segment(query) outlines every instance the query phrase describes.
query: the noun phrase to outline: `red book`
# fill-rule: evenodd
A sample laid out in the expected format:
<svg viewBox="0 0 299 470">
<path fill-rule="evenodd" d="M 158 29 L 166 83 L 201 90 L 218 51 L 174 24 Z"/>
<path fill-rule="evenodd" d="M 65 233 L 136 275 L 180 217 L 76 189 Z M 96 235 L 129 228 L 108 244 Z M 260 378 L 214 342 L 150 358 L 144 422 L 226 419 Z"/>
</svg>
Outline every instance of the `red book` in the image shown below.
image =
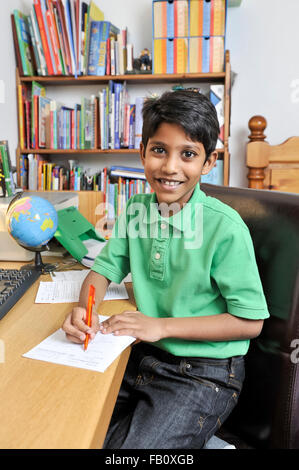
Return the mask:
<svg viewBox="0 0 299 470">
<path fill-rule="evenodd" d="M 59 55 L 59 47 L 58 38 L 56 38 L 54 22 L 50 11 L 48 9 L 46 12 L 46 18 L 52 47 L 56 68 L 58 76 L 62 74 L 62 68 Z"/>
<path fill-rule="evenodd" d="M 25 103 L 25 111 L 26 121 L 25 119 L 26 125 L 26 148 L 29 149 L 31 148 L 31 104 L 30 100 L 26 100 Z"/>
<path fill-rule="evenodd" d="M 49 76 L 50 75 L 54 75 L 54 71 L 52 63 L 51 58 L 46 32 L 44 24 L 42 12 L 40 2 L 40 0 L 34 0 L 34 6 L 36 14 L 38 24 L 41 38 L 43 48 Z"/>
<path fill-rule="evenodd" d="M 110 75 L 111 71 L 111 42 L 110 37 L 109 37 L 106 42 L 106 75 Z"/>
<path fill-rule="evenodd" d="M 33 97 L 34 103 L 34 124 L 35 142 L 35 148 L 38 149 L 39 147 L 39 97 L 38 95 L 34 95 Z"/>
</svg>

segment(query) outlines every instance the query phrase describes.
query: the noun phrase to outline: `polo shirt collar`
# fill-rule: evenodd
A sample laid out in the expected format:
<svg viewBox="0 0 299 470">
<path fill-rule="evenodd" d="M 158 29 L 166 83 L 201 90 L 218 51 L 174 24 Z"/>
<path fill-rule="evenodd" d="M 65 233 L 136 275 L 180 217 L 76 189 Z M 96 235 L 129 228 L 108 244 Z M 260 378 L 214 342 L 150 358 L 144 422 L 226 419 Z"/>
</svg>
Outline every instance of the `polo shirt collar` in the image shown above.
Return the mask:
<svg viewBox="0 0 299 470">
<path fill-rule="evenodd" d="M 157 198 L 155 193 L 151 194 L 150 202 L 148 207 L 144 214 L 143 221 L 144 223 L 151 224 L 160 222 L 161 223 L 165 223 L 171 225 L 182 232 L 189 228 L 189 223 L 188 227 L 182 222 L 185 220 L 189 220 L 190 214 L 190 204 L 191 206 L 191 214 L 192 218 L 195 212 L 194 209 L 195 204 L 204 202 L 206 195 L 200 188 L 199 182 L 195 187 L 193 193 L 191 197 L 184 207 L 177 213 L 170 217 L 162 217 L 158 210 L 158 203 Z"/>
</svg>

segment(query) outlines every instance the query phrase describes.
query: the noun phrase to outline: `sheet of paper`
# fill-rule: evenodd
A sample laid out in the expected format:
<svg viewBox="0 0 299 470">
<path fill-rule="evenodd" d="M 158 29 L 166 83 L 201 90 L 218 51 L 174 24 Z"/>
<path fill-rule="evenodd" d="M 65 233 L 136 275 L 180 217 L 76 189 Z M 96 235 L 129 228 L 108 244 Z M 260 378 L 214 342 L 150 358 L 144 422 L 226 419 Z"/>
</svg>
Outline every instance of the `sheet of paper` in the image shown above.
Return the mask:
<svg viewBox="0 0 299 470">
<path fill-rule="evenodd" d="M 40 282 L 39 288 L 36 296 L 35 303 L 67 303 L 78 302 L 81 287 L 83 279 L 79 280 L 61 280 L 53 282 Z M 114 283 L 110 283 L 105 296 L 103 300 L 109 300 L 128 299 L 129 297 L 124 283 L 118 284 Z"/>
<path fill-rule="evenodd" d="M 115 336 L 112 334 L 105 335 L 99 332 L 96 336 L 94 340 L 89 342 L 87 350 L 84 352 L 83 345 L 72 343 L 66 339 L 65 333 L 60 329 L 48 337 L 38 345 L 23 355 L 23 357 L 69 366 L 86 369 L 99 372 L 104 372 L 107 368 L 121 353 L 125 348 L 135 341 L 135 338 L 130 336 Z M 104 321 L 108 316 L 99 315 L 100 321 Z"/>
</svg>

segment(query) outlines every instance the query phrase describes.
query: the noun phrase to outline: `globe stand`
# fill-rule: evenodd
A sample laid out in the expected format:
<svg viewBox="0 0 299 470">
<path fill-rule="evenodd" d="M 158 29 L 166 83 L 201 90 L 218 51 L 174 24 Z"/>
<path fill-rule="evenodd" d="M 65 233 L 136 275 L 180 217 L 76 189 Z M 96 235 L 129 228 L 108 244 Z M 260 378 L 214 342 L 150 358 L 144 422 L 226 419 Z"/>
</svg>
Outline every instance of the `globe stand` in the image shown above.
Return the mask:
<svg viewBox="0 0 299 470">
<path fill-rule="evenodd" d="M 43 274 L 47 274 L 54 271 L 56 268 L 57 270 L 57 264 L 43 263 L 43 261 L 41 255 L 41 251 L 45 251 L 49 249 L 48 245 L 45 245 L 45 246 L 37 248 L 31 248 L 30 251 L 34 251 L 35 253 L 35 263 L 33 264 L 28 264 L 24 265 L 19 269 L 24 270 L 34 270 L 38 271 Z M 26 249 L 30 249 L 27 246 Z"/>
</svg>

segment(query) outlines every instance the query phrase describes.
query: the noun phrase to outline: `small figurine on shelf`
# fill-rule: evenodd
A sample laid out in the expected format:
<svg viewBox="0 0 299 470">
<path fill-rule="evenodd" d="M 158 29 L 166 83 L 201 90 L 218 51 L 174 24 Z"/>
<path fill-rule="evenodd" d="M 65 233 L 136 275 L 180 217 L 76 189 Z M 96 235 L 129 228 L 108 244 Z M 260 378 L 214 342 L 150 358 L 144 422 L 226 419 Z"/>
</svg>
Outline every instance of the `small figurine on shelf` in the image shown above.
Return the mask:
<svg viewBox="0 0 299 470">
<path fill-rule="evenodd" d="M 146 48 L 142 50 L 138 59 L 134 59 L 134 70 L 138 73 L 152 73 L 152 62 L 150 53 L 149 49 Z"/>
</svg>

